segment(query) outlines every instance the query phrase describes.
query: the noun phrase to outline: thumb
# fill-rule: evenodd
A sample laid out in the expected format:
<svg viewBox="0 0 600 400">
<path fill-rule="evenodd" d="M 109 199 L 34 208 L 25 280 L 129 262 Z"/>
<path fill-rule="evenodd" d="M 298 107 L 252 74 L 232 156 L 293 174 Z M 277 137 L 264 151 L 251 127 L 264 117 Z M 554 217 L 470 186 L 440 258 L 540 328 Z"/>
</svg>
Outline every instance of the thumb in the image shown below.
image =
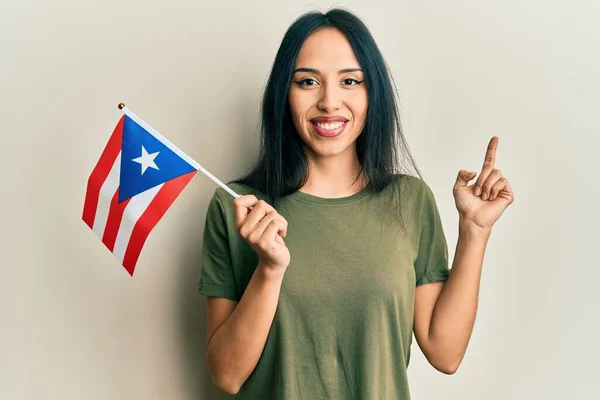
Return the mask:
<svg viewBox="0 0 600 400">
<path fill-rule="evenodd" d="M 455 184 L 455 188 L 457 188 L 466 187 L 469 181 L 473 179 L 476 175 L 476 172 L 472 171 L 460 170 L 458 174 L 457 179 Z"/>
</svg>

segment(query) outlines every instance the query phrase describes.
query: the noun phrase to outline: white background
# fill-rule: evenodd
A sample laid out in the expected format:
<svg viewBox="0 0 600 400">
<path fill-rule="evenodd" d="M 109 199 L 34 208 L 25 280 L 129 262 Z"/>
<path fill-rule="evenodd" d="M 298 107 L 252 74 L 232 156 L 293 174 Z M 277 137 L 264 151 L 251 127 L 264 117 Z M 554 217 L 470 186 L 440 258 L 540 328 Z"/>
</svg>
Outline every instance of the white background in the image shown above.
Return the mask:
<svg viewBox="0 0 600 400">
<path fill-rule="evenodd" d="M 97 1 L 3 1 L 0 7 L 0 121 L 2 188 L 1 204 L 0 389 L 1 399 L 221 399 L 204 364 L 205 302 L 196 292 L 205 211 L 216 185 L 202 173 L 195 177 L 149 236 L 132 279 L 80 218 L 87 180 L 120 115 L 117 104 L 122 102 L 223 181 L 236 177 L 248 166 L 257 151 L 260 96 L 282 36 L 293 19 L 306 11 L 335 4 L 294 1 Z M 388 61 L 399 87 L 405 134 L 425 178 L 436 194 L 452 256 L 456 242 L 458 217 L 451 192 L 459 168 L 479 171 L 490 136 L 500 136 L 496 165 L 512 184 L 517 199 L 496 224 L 485 255 L 477 323 L 466 356 L 457 374 L 446 377 L 429 366 L 415 345 L 409 369 L 413 399 L 593 399 L 600 390 L 597 374 L 599 325 L 597 300 L 598 272 L 599 175 L 600 37 L 600 6 L 598 1 L 371 1 L 342 2 L 365 20 Z"/>
</svg>

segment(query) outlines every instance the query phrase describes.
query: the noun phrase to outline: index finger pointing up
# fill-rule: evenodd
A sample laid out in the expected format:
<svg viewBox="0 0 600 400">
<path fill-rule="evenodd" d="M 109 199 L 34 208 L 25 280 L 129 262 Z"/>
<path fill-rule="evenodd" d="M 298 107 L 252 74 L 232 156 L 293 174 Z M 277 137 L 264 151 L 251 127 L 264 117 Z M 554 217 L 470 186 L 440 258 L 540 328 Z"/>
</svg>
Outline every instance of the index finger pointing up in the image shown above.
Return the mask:
<svg viewBox="0 0 600 400">
<path fill-rule="evenodd" d="M 495 164 L 496 148 L 497 150 L 499 138 L 497 136 L 493 136 L 495 137 L 492 137 L 488 145 L 485 157 L 484 164 L 485 165 L 489 165 L 494 166 Z"/>
</svg>

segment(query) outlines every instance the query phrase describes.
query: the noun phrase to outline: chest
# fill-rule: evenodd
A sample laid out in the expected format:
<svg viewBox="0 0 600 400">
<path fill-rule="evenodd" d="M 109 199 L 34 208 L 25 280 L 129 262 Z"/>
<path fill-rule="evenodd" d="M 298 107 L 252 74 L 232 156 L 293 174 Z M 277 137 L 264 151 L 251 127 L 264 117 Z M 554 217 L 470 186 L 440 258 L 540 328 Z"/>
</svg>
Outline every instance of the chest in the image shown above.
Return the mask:
<svg viewBox="0 0 600 400">
<path fill-rule="evenodd" d="M 321 215 L 314 219 L 305 217 L 300 229 L 289 229 L 285 241 L 291 255 L 291 262 L 287 269 L 281 289 L 282 299 L 305 306 L 317 308 L 325 305 L 332 309 L 343 311 L 352 304 L 394 304 L 410 302 L 414 292 L 415 277 L 414 262 L 417 252 L 415 244 L 397 225 L 386 223 L 377 217 L 364 218 L 363 216 L 342 219 Z"/>
</svg>

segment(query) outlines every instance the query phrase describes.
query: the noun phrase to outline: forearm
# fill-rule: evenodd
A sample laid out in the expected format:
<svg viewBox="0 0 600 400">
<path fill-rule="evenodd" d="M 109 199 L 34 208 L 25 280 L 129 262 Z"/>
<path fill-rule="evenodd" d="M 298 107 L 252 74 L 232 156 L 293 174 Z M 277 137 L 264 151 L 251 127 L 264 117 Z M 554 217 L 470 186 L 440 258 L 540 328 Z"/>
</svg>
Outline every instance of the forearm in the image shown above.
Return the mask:
<svg viewBox="0 0 600 400">
<path fill-rule="evenodd" d="M 207 362 L 215 381 L 220 387 L 236 393 L 255 368 L 262 353 L 276 310 L 283 277 L 283 273 L 268 273 L 265 268 L 259 266 L 254 273 L 243 295 L 235 309 L 226 321 L 214 334 L 207 348 Z"/>
<path fill-rule="evenodd" d="M 460 221 L 459 226 L 459 235 L 451 273 L 437 301 L 433 311 L 429 332 L 429 341 L 441 365 L 449 365 L 451 370 L 455 370 L 462 360 L 466 351 L 472 332 L 476 316 L 481 274 L 484 254 L 491 231 L 474 228 Z"/>
</svg>

